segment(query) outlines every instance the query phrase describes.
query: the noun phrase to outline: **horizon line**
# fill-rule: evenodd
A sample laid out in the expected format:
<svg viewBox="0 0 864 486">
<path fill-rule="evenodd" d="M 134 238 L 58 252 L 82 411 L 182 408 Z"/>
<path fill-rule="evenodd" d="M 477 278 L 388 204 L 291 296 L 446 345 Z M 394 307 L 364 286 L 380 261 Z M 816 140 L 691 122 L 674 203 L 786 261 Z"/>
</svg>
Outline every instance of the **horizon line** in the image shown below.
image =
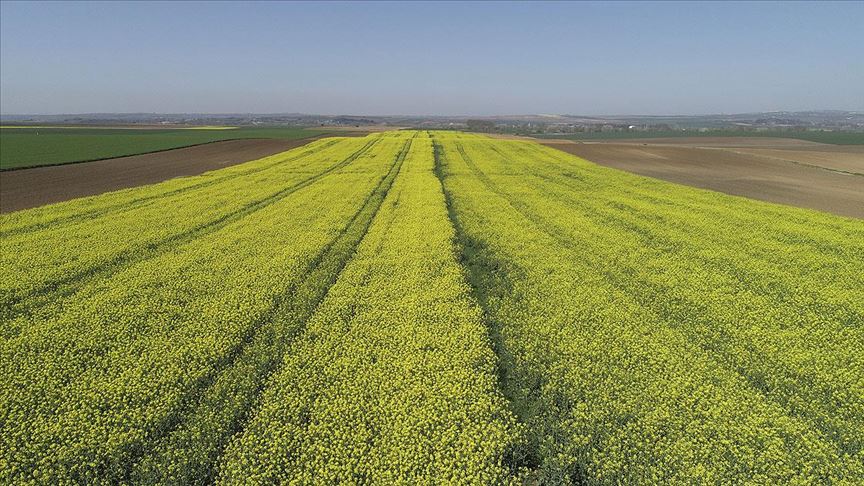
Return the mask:
<svg viewBox="0 0 864 486">
<path fill-rule="evenodd" d="M 168 112 L 129 111 L 111 112 L 107 111 L 55 113 L 0 113 L 1 117 L 48 116 L 83 116 L 106 115 L 141 115 L 170 116 L 187 115 L 210 116 L 236 116 L 240 115 L 271 116 L 347 117 L 393 118 L 400 117 L 463 118 L 472 117 L 498 118 L 507 117 L 560 117 L 583 118 L 618 117 L 686 117 L 709 116 L 727 116 L 776 113 L 803 113 L 836 112 L 855 114 L 864 113 L 863 109 L 815 108 L 793 110 L 783 109 L 760 111 L 720 112 L 647 114 L 643 113 L 608 113 L 590 114 L 568 113 L 521 113 L 499 114 L 480 114 L 476 113 L 462 114 L 365 114 L 335 113 L 289 112 Z"/>
</svg>

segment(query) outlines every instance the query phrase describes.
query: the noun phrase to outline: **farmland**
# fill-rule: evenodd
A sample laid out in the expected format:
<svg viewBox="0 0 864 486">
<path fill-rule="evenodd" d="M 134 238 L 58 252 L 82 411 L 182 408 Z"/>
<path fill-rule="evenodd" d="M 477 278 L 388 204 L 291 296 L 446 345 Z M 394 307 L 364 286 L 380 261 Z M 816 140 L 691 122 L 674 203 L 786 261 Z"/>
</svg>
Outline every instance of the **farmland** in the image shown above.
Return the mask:
<svg viewBox="0 0 864 486">
<path fill-rule="evenodd" d="M 178 177 L 198 175 L 213 170 L 270 156 L 313 142 L 313 138 L 288 140 L 268 139 L 250 139 L 219 141 L 200 145 L 131 156 L 87 162 L 4 171 L 0 175 L 0 212 L 10 212 L 123 189 L 160 182 Z"/>
<path fill-rule="evenodd" d="M 761 138 L 786 138 L 827 144 L 844 145 L 864 145 L 864 132 L 856 131 L 808 130 L 774 130 L 748 131 L 724 129 L 698 129 L 682 130 L 621 131 L 609 132 L 588 132 L 572 134 L 543 134 L 542 138 L 578 140 L 613 140 L 689 138 L 752 138 L 757 140 Z"/>
<path fill-rule="evenodd" d="M 848 217 L 864 218 L 864 145 L 833 145 L 790 139 L 743 137 L 695 137 L 681 138 L 586 142 L 574 142 L 566 140 L 539 140 L 544 144 L 602 165 L 672 182 L 777 203 L 829 212 Z"/>
<path fill-rule="evenodd" d="M 198 175 L 0 215 L 0 335 L 0 484 L 333 483 L 431 484 L 812 483 L 861 484 L 864 475 L 864 221 L 687 187 L 604 167 L 533 141 L 495 139 L 464 133 L 408 130 L 316 140 L 286 152 Z"/>
<path fill-rule="evenodd" d="M 0 170 L 81 162 L 154 152 L 227 140 L 250 139 L 277 139 L 290 140 L 312 137 L 322 134 L 322 130 L 299 128 L 243 128 L 201 127 L 197 129 L 179 128 L 168 129 L 150 128 L 115 128 L 59 127 L 55 126 L 41 127 L 10 126 L 0 128 Z"/>
</svg>

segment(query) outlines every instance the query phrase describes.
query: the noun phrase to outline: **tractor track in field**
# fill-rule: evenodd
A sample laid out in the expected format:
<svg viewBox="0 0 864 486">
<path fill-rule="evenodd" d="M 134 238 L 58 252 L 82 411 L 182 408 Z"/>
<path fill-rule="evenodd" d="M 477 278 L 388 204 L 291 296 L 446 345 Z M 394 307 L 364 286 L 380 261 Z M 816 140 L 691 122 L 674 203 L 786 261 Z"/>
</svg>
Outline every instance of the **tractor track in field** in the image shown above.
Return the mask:
<svg viewBox="0 0 864 486">
<path fill-rule="evenodd" d="M 677 208 L 686 208 L 696 214 L 707 215 L 713 219 L 716 225 L 726 224 L 724 220 L 724 208 L 710 208 L 706 209 L 704 205 L 700 206 L 697 202 L 688 202 L 681 200 L 674 202 L 668 199 L 664 199 L 657 194 L 646 193 L 642 188 L 634 186 L 627 189 L 627 193 L 640 201 L 668 208 L 671 203 Z M 849 255 L 837 251 L 837 249 L 826 245 L 821 241 L 795 234 L 788 234 L 788 239 L 793 240 L 797 243 L 809 246 L 820 253 L 843 259 L 849 258 Z M 550 177 L 538 171 L 529 169 L 530 174 L 565 190 L 577 190 L 581 188 L 575 183 L 581 180 L 580 176 L 565 171 L 561 173 L 567 177 L 563 179 Z M 631 210 L 630 215 L 647 223 L 651 222 L 657 218 L 642 211 Z M 576 198 L 568 198 L 556 197 L 556 200 L 565 200 L 577 204 L 584 205 L 584 201 L 580 201 Z M 512 158 L 497 150 L 495 151 L 503 157 L 513 161 Z M 729 227 L 728 230 L 734 234 L 739 228 Z M 551 158 L 557 162 L 566 162 L 555 157 Z M 610 199 L 606 199 L 614 205 L 617 201 Z M 679 224 L 688 224 L 681 221 L 675 221 Z"/>
<path fill-rule="evenodd" d="M 147 260 L 172 248 L 176 248 L 200 237 L 214 232 L 235 221 L 239 220 L 288 196 L 349 165 L 376 144 L 380 139 L 370 141 L 342 161 L 316 174 L 293 185 L 278 191 L 210 221 L 155 242 L 146 243 L 126 250 L 107 261 L 81 271 L 75 272 L 46 284 L 22 295 L 14 295 L 2 302 L 3 311 L 0 317 L 4 320 L 10 320 L 25 313 L 31 312 L 57 299 L 70 296 L 87 283 L 96 278 L 104 278 L 131 264 Z"/>
<path fill-rule="evenodd" d="M 271 169 L 279 165 L 297 160 L 335 145 L 339 141 L 333 140 L 312 149 L 307 150 L 283 160 L 261 167 L 256 167 L 239 172 L 201 181 L 201 182 L 162 193 L 154 194 L 126 201 L 122 201 L 115 204 L 75 213 L 67 216 L 5 231 L 0 233 L 0 237 L 16 235 L 42 229 L 46 227 L 88 220 L 118 211 L 128 210 L 143 206 L 158 199 L 174 196 L 193 190 L 212 186 L 230 179 L 252 175 Z"/>
<path fill-rule="evenodd" d="M 196 412 L 233 405 L 232 413 L 223 427 L 214 427 L 219 437 L 212 441 L 204 463 L 184 464 L 187 479 L 211 482 L 216 471 L 214 467 L 231 437 L 242 431 L 255 408 L 268 380 L 278 369 L 285 352 L 332 287 L 366 235 L 399 173 L 411 146 L 411 140 L 407 140 L 388 171 L 369 194 L 355 213 L 340 231 L 308 264 L 301 279 L 292 283 L 274 302 L 270 309 L 257 319 L 238 345 L 232 349 L 213 367 L 213 371 L 192 386 L 178 411 L 154 429 L 154 433 L 144 441 L 152 446 L 139 448 L 123 468 L 127 475 L 122 482 L 153 480 L 161 469 L 160 464 L 144 463 L 140 462 L 161 444 L 171 451 L 170 440 L 194 440 L 182 435 L 184 424 L 197 425 L 196 421 L 190 419 Z M 238 402 L 238 392 L 233 390 L 224 397 L 217 395 L 213 403 L 208 403 L 206 393 L 214 387 L 220 377 L 227 376 L 233 372 L 250 379 L 244 372 L 251 371 L 254 384 Z M 297 299 L 297 294 L 311 298 Z M 168 451 L 167 460 L 173 459 Z M 200 446 L 192 449 L 200 452 Z"/>
<path fill-rule="evenodd" d="M 802 421 L 821 437 L 838 448 L 841 452 L 857 454 L 859 449 L 846 443 L 829 424 L 796 409 L 788 400 L 772 395 L 767 387 L 754 374 L 743 368 L 728 362 L 732 358 L 731 351 L 724 351 L 703 341 L 701 336 L 679 328 L 663 316 L 668 314 L 668 309 L 663 305 L 647 297 L 652 294 L 663 295 L 666 289 L 646 280 L 637 277 L 635 269 L 628 267 L 623 275 L 616 275 L 608 271 L 602 271 L 604 281 L 612 287 L 621 291 L 642 308 L 656 315 L 659 320 L 671 329 L 676 329 L 683 339 L 701 351 L 710 360 L 740 379 L 766 402 L 774 404 L 784 411 L 786 416 Z M 538 230 L 548 235 L 564 248 L 577 249 L 577 243 L 568 235 L 557 230 L 526 204 L 504 191 L 485 173 L 474 163 L 461 144 L 457 142 L 456 147 L 466 164 L 472 172 L 489 190 L 502 197 L 520 214 L 534 224 Z M 654 235 L 647 235 L 643 229 L 615 218 L 613 214 L 597 213 L 591 218 L 602 224 L 617 226 L 624 231 L 640 235 L 646 248 L 656 248 L 658 244 Z M 816 383 L 811 383 L 807 376 L 790 376 L 800 383 L 819 389 Z M 732 270 L 732 276 L 744 285 L 749 281 L 738 273 L 744 271 L 736 268 Z M 554 195 L 546 195 L 552 198 L 572 203 L 575 201 Z M 496 150 L 499 156 L 512 162 L 511 158 Z M 632 292 L 639 288 L 650 289 L 650 292 Z M 819 392 L 831 394 L 831 389 Z M 703 263 L 710 266 L 711 262 L 702 260 Z M 775 298 L 777 296 L 766 294 L 767 297 Z"/>
<path fill-rule="evenodd" d="M 604 211 L 595 209 L 584 214 L 597 216 L 590 218 L 599 223 L 615 225 L 627 231 L 642 234 L 644 226 L 670 223 L 659 216 L 653 215 L 624 204 L 618 200 L 611 198 L 604 198 L 608 205 L 616 210 L 625 212 L 640 222 L 625 226 L 619 217 L 611 210 Z M 557 195 L 544 192 L 545 196 L 567 204 L 573 204 L 588 210 L 584 200 L 578 194 L 580 187 L 573 184 L 571 176 L 565 179 L 550 177 L 538 171 L 528 169 L 529 174 L 572 193 L 568 195 Z M 839 253 L 834 248 L 828 247 L 815 240 L 797 237 L 798 242 L 805 244 L 822 253 L 841 259 L 848 258 L 847 254 Z M 635 188 L 628 188 L 620 193 L 639 201 L 644 201 L 656 204 L 663 204 L 667 202 L 647 195 Z M 722 225 L 723 209 L 711 213 L 715 225 Z M 677 207 L 692 209 L 693 213 L 709 214 L 692 204 L 678 204 Z M 514 159 L 495 147 L 489 147 L 502 158 L 515 163 Z M 676 224 L 687 225 L 681 231 L 699 230 L 689 223 L 676 220 Z M 741 277 L 742 284 L 752 281 L 752 277 Z M 663 243 L 668 247 L 675 245 L 672 241 L 666 239 Z M 739 273 L 746 273 L 746 269 L 735 267 L 734 270 Z M 737 229 L 731 227 L 727 229 L 731 232 Z M 756 254 L 752 258 L 763 259 Z M 792 239 L 796 235 L 787 235 Z M 699 261 L 708 262 L 708 260 L 700 259 Z"/>
<path fill-rule="evenodd" d="M 196 175 L 291 150 L 323 138 L 341 135 L 333 134 L 294 140 L 262 139 L 245 139 L 221 141 L 145 154 L 134 155 L 81 163 L 37 167 L 25 169 L 0 171 L 0 213 L 7 213 L 88 196 L 160 182 L 178 177 Z"/>
<path fill-rule="evenodd" d="M 510 410 L 520 425 L 525 426 L 531 419 L 531 410 L 536 410 L 535 399 L 531 399 L 517 383 L 516 363 L 503 338 L 502 331 L 504 324 L 493 318 L 490 309 L 490 302 L 495 296 L 509 293 L 513 290 L 510 281 L 510 270 L 488 257 L 488 251 L 482 243 L 471 238 L 464 229 L 453 204 L 452 194 L 446 183 L 444 148 L 435 139 L 433 146 L 435 160 L 434 171 L 441 185 L 449 220 L 454 229 L 457 258 L 464 271 L 466 280 L 474 299 L 482 310 L 491 345 L 496 357 L 496 370 L 499 389 L 506 400 Z M 505 461 L 508 467 L 515 474 L 524 468 L 536 472 L 542 463 L 538 438 L 526 433 L 522 438 L 522 442 L 508 452 Z M 535 378 L 539 384 L 543 378 L 539 373 Z"/>
</svg>

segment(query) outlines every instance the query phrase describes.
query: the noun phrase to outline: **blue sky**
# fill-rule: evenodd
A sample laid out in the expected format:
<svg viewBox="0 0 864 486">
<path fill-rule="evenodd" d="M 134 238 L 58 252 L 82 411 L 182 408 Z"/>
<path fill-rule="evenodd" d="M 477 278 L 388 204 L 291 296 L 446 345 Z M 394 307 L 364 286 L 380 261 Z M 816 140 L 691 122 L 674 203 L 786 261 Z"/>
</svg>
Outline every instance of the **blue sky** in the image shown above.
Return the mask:
<svg viewBox="0 0 864 486">
<path fill-rule="evenodd" d="M 329 114 L 488 114 L 559 113 L 583 114 L 686 114 L 815 109 L 864 109 L 864 2 L 826 3 L 396 3 L 203 3 L 23 3 L 0 2 L 0 112 L 5 113 L 176 112 L 299 112 Z"/>
</svg>

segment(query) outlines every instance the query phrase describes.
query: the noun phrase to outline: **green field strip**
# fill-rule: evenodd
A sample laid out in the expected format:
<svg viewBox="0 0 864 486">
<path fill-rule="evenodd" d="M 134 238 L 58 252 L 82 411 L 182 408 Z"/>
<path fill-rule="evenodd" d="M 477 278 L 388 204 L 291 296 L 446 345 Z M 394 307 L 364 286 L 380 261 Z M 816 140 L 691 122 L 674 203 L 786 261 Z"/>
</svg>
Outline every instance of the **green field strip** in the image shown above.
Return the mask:
<svg viewBox="0 0 864 486">
<path fill-rule="evenodd" d="M 497 261 L 493 260 L 491 263 L 487 263 L 486 266 L 491 266 L 494 268 L 504 268 L 504 263 Z M 539 221 L 540 225 L 545 224 L 540 220 L 539 220 L 537 214 L 528 215 L 527 219 L 532 222 Z M 525 387 L 530 390 L 533 389 L 544 389 L 544 384 L 537 385 L 536 383 L 532 385 Z M 560 243 L 567 243 L 567 245 L 561 245 L 564 246 L 573 246 L 572 239 L 565 237 L 563 241 L 558 241 L 560 245 Z M 520 201 L 515 205 L 514 209 L 518 208 L 523 210 L 527 207 Z M 526 379 L 527 383 L 532 383 L 532 381 L 536 379 L 536 375 L 534 376 L 528 376 Z M 570 479 L 578 480 L 579 476 L 581 473 L 577 471 L 572 472 L 576 475 Z M 558 214 L 550 207 L 549 210 L 545 211 L 546 214 Z M 547 395 L 541 402 L 545 405 L 550 398 Z M 583 278 L 594 278 L 590 277 L 590 273 L 597 273 L 595 272 L 591 272 Z M 488 202 L 488 198 L 485 198 L 484 201 Z M 561 237 L 560 232 L 557 236 Z M 537 229 L 543 230 L 543 227 Z M 557 238 L 556 240 L 561 240 L 561 238 Z M 622 297 L 627 294 L 622 294 L 621 293 Z M 734 381 L 734 377 L 730 378 Z M 518 291 L 514 292 L 518 294 Z M 471 170 L 469 167 L 469 171 Z M 611 262 L 609 263 L 615 264 Z M 602 263 L 601 266 L 602 269 Z"/>
<path fill-rule="evenodd" d="M 131 188 L 50 205 L 32 209 L 25 212 L 21 211 L 6 215 L 0 228 L 0 238 L 40 230 L 49 226 L 56 227 L 101 217 L 115 211 L 128 210 L 160 199 L 177 195 L 190 191 L 210 187 L 240 177 L 251 175 L 319 153 L 338 143 L 340 139 L 332 138 L 324 141 L 238 165 L 243 170 L 232 170 L 220 169 L 197 176 L 185 177 L 151 185 L 144 191 L 141 187 Z M 140 195 L 146 191 L 146 196 Z"/>
<path fill-rule="evenodd" d="M 121 152 L 104 156 L 55 162 L 41 163 L 26 165 L 11 165 L 0 168 L 0 172 L 5 172 L 47 167 L 54 167 L 102 161 L 130 157 L 153 154 L 186 148 L 198 147 L 215 143 L 242 140 L 248 140 L 244 138 L 226 138 L 216 140 L 178 145 L 174 145 L 156 149 L 131 152 Z M 298 139 L 303 141 L 303 138 Z M 314 136 L 306 137 L 311 138 Z"/>
<path fill-rule="evenodd" d="M 494 484 L 508 481 L 512 473 L 503 462 L 512 446 L 514 424 L 494 384 L 494 354 L 452 249 L 452 233 L 439 183 L 434 174 L 433 148 L 427 136 L 416 140 L 400 174 L 356 254 L 343 271 L 294 345 L 261 401 L 262 405 L 242 435 L 231 442 L 221 464 L 218 483 L 383 483 L 417 483 Z"/>
<path fill-rule="evenodd" d="M 158 152 L 222 141 L 253 139 L 282 139 L 295 140 L 315 137 L 325 134 L 327 130 L 311 130 L 303 128 L 236 128 L 228 130 L 148 129 L 84 128 L 54 128 L 35 127 L 31 128 L 0 128 L 0 141 L 4 149 L 0 157 L 0 171 L 87 162 Z"/>
<path fill-rule="evenodd" d="M 816 337 L 837 361 L 857 363 L 857 368 L 864 368 L 864 362 L 854 348 L 864 346 L 864 337 L 852 331 L 855 322 L 864 322 L 864 316 L 852 307 L 851 294 L 833 306 L 826 305 L 828 295 L 795 295 L 799 283 L 783 282 L 750 270 L 736 259 L 720 260 L 706 257 L 684 244 L 687 234 L 668 239 L 662 236 L 666 224 L 635 226 L 625 222 L 647 212 L 632 209 L 616 210 L 617 202 L 595 196 L 590 202 L 564 190 L 558 195 L 551 187 L 529 185 L 526 190 L 535 192 L 542 200 L 565 200 L 576 208 L 557 205 L 542 213 L 586 217 L 577 225 L 575 219 L 565 218 L 557 221 L 568 221 L 564 226 L 551 219 L 543 220 L 535 210 L 530 219 L 539 221 L 541 229 L 557 228 L 552 234 L 563 246 L 590 246 L 590 253 L 600 256 L 598 260 L 615 261 L 618 273 L 606 272 L 607 280 L 661 316 L 668 315 L 689 325 L 676 327 L 695 344 L 717 357 L 729 369 L 738 373 L 769 400 L 779 404 L 790 414 L 807 421 L 822 432 L 846 454 L 858 455 L 864 440 L 859 432 L 864 426 L 864 403 L 848 402 L 838 407 L 838 397 L 856 386 L 849 376 L 834 378 L 829 372 L 831 363 L 796 370 L 777 358 L 800 353 L 795 344 L 810 342 Z M 776 307 L 765 326 L 771 322 L 790 323 L 801 322 L 813 335 L 795 334 L 780 341 L 786 343 L 786 353 L 779 352 L 783 345 L 772 351 L 760 350 L 753 340 L 759 336 L 741 338 L 737 324 L 741 318 L 734 315 L 726 316 L 726 309 L 750 305 L 754 314 L 767 303 Z M 676 289 L 687 274 L 699 275 L 700 280 L 709 280 L 728 295 L 716 303 L 703 292 L 697 295 L 676 295 Z M 683 260 L 688 266 L 676 280 L 677 285 L 670 285 L 644 269 L 646 260 L 652 262 L 653 274 L 662 274 Z M 614 240 L 602 241 L 602 231 L 611 228 L 619 230 Z M 641 255 L 630 264 L 616 255 L 628 252 Z M 627 190 L 623 188 L 616 193 L 619 200 L 627 201 Z M 579 234 L 566 233 L 568 227 L 579 228 Z M 862 262 L 851 259 L 849 271 Z M 791 389 L 782 385 L 792 382 L 799 384 Z M 819 321 L 818 332 L 809 326 Z M 676 296 L 658 300 L 657 295 Z M 768 280 L 772 285 L 753 284 Z M 672 320 L 663 320 L 668 326 L 674 325 Z M 523 195 L 521 203 L 531 202 Z"/>
<path fill-rule="evenodd" d="M 393 158 L 379 158 L 364 158 L 357 166 L 329 177 L 326 184 L 308 185 L 300 196 L 283 200 L 235 222 L 230 227 L 148 261 L 142 261 L 90 286 L 75 297 L 77 301 L 59 305 L 51 321 L 32 323 L 21 336 L 3 344 L 1 364 L 4 371 L 2 411 L 9 419 L 1 435 L 6 453 L 1 480 L 44 477 L 49 482 L 101 483 L 127 475 L 127 466 L 139 447 L 148 447 L 147 438 L 184 403 L 190 387 L 213 373 L 213 366 L 243 338 L 261 315 L 273 307 L 274 299 L 294 280 L 302 277 L 305 265 L 341 231 L 389 169 Z M 177 276 L 170 286 L 162 287 L 167 275 Z M 126 388 L 130 381 L 139 383 L 138 387 Z M 48 446 L 55 452 L 43 455 Z"/>
<path fill-rule="evenodd" d="M 177 413 L 173 425 L 160 427 L 164 435 L 150 438 L 153 451 L 140 449 L 135 466 L 122 481 L 138 484 L 162 484 L 166 482 L 195 483 L 211 483 L 217 473 L 215 466 L 229 439 L 242 430 L 250 412 L 256 405 L 268 379 L 277 368 L 295 336 L 303 330 L 305 324 L 355 252 L 396 178 L 412 143 L 408 139 L 394 161 L 389 171 L 334 240 L 327 244 L 302 273 L 302 279 L 294 283 L 263 317 L 238 347 L 225 357 L 225 364 L 215 366 L 214 375 L 190 392 L 189 410 Z M 181 455 L 177 451 L 189 451 Z"/>
<path fill-rule="evenodd" d="M 130 248 L 117 254 L 108 260 L 72 273 L 58 279 L 49 281 L 26 293 L 5 298 L 1 303 L 4 311 L 0 318 L 5 320 L 13 318 L 23 312 L 31 312 L 40 306 L 40 302 L 50 301 L 73 294 L 78 287 L 89 280 L 102 278 L 132 263 L 146 259 L 192 241 L 201 236 L 219 230 L 232 222 L 247 216 L 347 166 L 372 147 L 378 140 L 372 140 L 343 160 L 321 172 L 252 202 L 217 218 L 157 241 L 146 242 L 144 246 Z M 18 305 L 25 301 L 26 306 Z"/>
</svg>

